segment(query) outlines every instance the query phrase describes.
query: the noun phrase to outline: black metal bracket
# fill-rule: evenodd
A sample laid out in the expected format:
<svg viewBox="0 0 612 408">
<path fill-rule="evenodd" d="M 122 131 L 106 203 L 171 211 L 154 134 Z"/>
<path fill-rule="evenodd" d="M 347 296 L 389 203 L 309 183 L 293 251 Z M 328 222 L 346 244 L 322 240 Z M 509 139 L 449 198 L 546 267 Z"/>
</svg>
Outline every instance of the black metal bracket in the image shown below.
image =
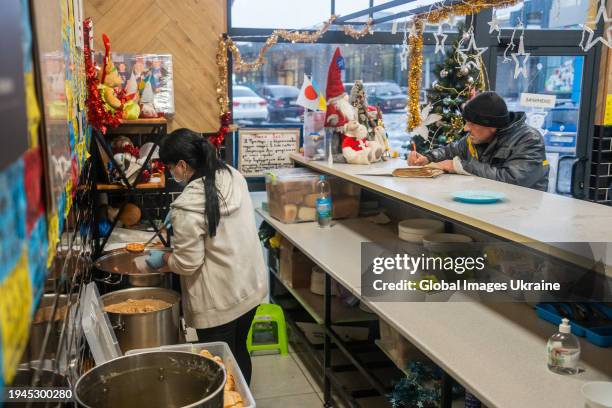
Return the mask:
<svg viewBox="0 0 612 408">
<path fill-rule="evenodd" d="M 94 183 L 94 192 L 99 193 L 103 192 L 112 194 L 123 193 L 126 198 L 122 204 L 117 215 L 113 221 L 109 232 L 104 237 L 101 237 L 97 227 L 97 218 L 94 214 L 94 220 L 96 235 L 95 258 L 101 255 L 129 199 L 134 196 L 146 192 L 138 189 L 137 184 L 147 163 L 149 163 L 156 147 L 160 145 L 161 139 L 166 133 L 166 123 L 159 123 L 159 124 L 147 122 L 140 123 L 136 122 L 130 122 L 119 126 L 132 127 L 150 127 L 151 129 L 147 136 L 154 145 L 154 146 L 148 153 L 142 166 L 137 173 L 134 183 L 130 182 L 121 166 L 117 163 L 105 137 L 99 130 L 93 130 L 94 138 L 97 143 L 108 157 L 114 168 L 118 171 L 119 175 L 126 189 L 103 191 L 97 189 L 97 183 Z M 148 211 L 144 211 L 144 215 L 149 224 L 153 229 L 155 233 L 159 233 L 159 230 Z M 164 246 L 169 246 L 169 236 L 165 238 L 160 234 L 159 237 Z M 99 151 L 94 157 L 100 158 Z M 142 133 L 139 141 L 142 143 Z M 102 238 L 102 243 L 98 241 Z"/>
</svg>

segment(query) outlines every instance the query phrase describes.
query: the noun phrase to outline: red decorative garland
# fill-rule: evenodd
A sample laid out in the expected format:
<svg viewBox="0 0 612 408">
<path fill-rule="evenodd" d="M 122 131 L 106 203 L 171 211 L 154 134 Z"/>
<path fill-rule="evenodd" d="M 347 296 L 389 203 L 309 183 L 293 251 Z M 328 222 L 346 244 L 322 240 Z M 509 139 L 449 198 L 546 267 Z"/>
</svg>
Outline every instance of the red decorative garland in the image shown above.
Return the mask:
<svg viewBox="0 0 612 408">
<path fill-rule="evenodd" d="M 92 24 L 91 18 L 87 18 L 83 23 L 84 39 L 84 49 L 87 89 L 87 118 L 89 123 L 96 129 L 105 134 L 108 127 L 115 127 L 119 126 L 122 116 L 122 109 L 118 109 L 113 112 L 106 109 L 105 104 L 101 96 L 98 88 L 100 84 L 94 63 L 91 50 L 92 38 L 91 34 Z M 122 100 L 122 94 L 116 95 Z"/>
<path fill-rule="evenodd" d="M 209 140 L 218 150 L 223 143 L 227 133 L 230 131 L 230 126 L 232 122 L 231 112 L 227 112 L 222 114 L 220 118 L 221 124 L 220 129 L 213 135 L 209 136 Z"/>
</svg>

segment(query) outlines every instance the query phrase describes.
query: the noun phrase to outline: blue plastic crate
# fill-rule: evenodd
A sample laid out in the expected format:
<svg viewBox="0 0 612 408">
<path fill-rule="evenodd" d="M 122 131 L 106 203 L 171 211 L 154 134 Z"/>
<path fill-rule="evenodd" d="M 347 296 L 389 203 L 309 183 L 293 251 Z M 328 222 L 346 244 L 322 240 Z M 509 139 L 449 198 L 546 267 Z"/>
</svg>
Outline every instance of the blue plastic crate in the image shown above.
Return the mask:
<svg viewBox="0 0 612 408">
<path fill-rule="evenodd" d="M 572 310 L 566 303 L 557 303 L 557 305 L 563 308 L 570 319 L 570 324 L 572 329 L 572 333 L 577 336 L 586 338 L 587 341 L 600 347 L 608 347 L 612 346 L 612 322 L 610 325 L 598 327 L 585 327 L 578 323 L 572 320 Z M 537 315 L 542 319 L 557 325 L 561 323 L 562 316 L 558 312 L 556 308 L 551 303 L 540 303 L 535 306 Z M 591 307 L 595 307 L 609 318 L 612 319 L 612 308 L 601 303 L 590 303 Z"/>
</svg>

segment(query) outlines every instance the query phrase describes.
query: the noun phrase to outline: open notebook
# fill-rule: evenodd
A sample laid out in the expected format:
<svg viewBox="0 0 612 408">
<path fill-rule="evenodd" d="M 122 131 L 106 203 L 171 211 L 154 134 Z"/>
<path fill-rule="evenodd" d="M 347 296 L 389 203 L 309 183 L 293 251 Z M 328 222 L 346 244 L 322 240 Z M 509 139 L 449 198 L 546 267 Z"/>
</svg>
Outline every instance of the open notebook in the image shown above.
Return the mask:
<svg viewBox="0 0 612 408">
<path fill-rule="evenodd" d="M 358 173 L 359 175 L 380 176 L 388 176 L 408 178 L 431 178 L 436 177 L 444 173 L 443 170 L 438 169 L 426 166 L 406 166 L 408 167 L 396 168 L 376 169 L 364 171 L 365 172 Z"/>
</svg>

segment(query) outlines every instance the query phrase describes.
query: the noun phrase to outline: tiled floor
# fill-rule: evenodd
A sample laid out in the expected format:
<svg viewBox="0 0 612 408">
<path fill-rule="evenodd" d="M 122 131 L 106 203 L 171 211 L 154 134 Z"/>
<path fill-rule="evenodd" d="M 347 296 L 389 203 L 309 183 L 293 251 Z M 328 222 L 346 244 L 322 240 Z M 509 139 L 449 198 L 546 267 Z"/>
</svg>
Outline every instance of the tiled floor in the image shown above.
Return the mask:
<svg viewBox="0 0 612 408">
<path fill-rule="evenodd" d="M 278 408 L 283 407 L 308 408 L 323 407 L 322 397 L 320 390 L 306 368 L 300 360 L 298 355 L 292 348 L 288 356 L 281 356 L 277 354 L 252 356 L 253 369 L 251 389 L 258 408 Z"/>
</svg>

